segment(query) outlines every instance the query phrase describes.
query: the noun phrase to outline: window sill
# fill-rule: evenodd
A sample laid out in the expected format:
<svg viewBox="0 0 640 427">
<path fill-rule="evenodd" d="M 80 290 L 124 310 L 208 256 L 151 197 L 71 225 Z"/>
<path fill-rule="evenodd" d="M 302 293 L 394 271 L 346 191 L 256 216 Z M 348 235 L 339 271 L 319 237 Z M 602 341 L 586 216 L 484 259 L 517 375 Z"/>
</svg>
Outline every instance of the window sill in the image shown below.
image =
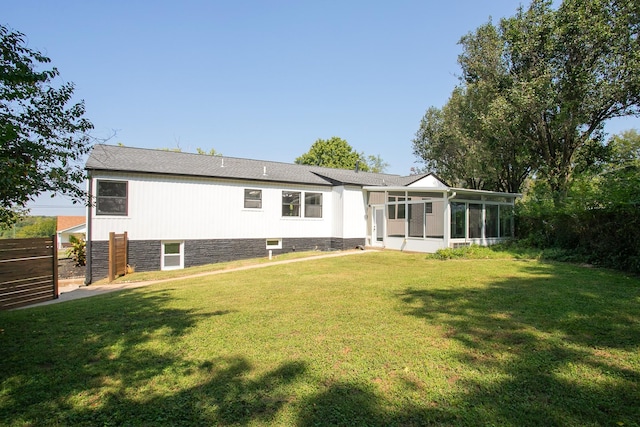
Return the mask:
<svg viewBox="0 0 640 427">
<path fill-rule="evenodd" d="M 310 221 L 321 221 L 324 219 L 322 218 L 318 218 L 300 217 L 281 217 L 282 220 L 290 220 L 305 221 L 303 220 Z"/>
</svg>

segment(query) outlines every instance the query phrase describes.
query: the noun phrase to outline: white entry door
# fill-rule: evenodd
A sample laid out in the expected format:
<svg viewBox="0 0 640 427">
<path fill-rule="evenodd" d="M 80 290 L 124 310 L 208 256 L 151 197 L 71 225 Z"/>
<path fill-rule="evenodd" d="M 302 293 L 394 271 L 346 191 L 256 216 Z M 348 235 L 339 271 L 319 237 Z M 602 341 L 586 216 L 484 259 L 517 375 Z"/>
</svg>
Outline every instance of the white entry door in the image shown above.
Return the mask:
<svg viewBox="0 0 640 427">
<path fill-rule="evenodd" d="M 384 246 L 384 207 L 373 207 L 373 213 L 372 230 L 371 234 L 372 238 L 372 246 Z"/>
</svg>

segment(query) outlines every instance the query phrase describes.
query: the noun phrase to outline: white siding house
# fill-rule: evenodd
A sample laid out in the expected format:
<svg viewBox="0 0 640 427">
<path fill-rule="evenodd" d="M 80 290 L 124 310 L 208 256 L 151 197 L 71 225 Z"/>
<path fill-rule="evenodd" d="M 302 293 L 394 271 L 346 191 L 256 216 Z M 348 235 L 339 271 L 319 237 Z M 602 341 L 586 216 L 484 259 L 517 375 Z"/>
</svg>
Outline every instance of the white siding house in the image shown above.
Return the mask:
<svg viewBox="0 0 640 427">
<path fill-rule="evenodd" d="M 88 185 L 93 200 L 87 216 L 87 283 L 105 277 L 107 273 L 109 232 L 128 233 L 128 261 L 139 271 L 177 268 L 236 259 L 266 256 L 269 250 L 278 253 L 300 250 L 342 250 L 366 245 L 401 250 L 432 252 L 440 248 L 463 244 L 489 244 L 510 236 L 512 231 L 510 212 L 516 195 L 451 188 L 431 174 L 403 177 L 395 175 L 332 169 L 312 166 L 104 145 L 96 145 L 87 161 Z"/>
</svg>

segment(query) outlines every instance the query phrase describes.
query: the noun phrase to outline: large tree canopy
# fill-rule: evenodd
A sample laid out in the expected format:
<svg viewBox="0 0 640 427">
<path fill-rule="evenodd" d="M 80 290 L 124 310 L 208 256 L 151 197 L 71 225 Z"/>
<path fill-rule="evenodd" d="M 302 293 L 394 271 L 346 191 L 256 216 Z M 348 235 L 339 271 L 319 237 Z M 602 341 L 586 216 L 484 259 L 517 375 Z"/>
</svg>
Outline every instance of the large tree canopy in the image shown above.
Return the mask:
<svg viewBox="0 0 640 427">
<path fill-rule="evenodd" d="M 371 155 L 367 156 L 354 150 L 348 142 L 338 137 L 333 137 L 327 140 L 319 139 L 315 141 L 307 152 L 295 159 L 295 163 L 300 164 L 320 166 L 332 168 L 347 169 L 354 169 L 357 163 L 360 170 L 364 171 L 379 172 L 384 172 L 388 164 L 379 155 L 375 156 Z"/>
<path fill-rule="evenodd" d="M 428 167 L 455 182 L 472 183 L 479 180 L 484 183 L 479 188 L 519 191 L 527 176 L 535 171 L 537 177 L 546 180 L 559 202 L 565 197 L 579 152 L 604 142 L 603 126 L 608 119 L 640 114 L 640 3 L 635 0 L 566 0 L 555 10 L 550 0 L 533 0 L 528 8 L 521 7 L 514 17 L 501 20 L 498 26 L 489 22 L 461 39 L 463 51 L 458 60 L 462 69 L 461 83 L 445 107 L 428 109 L 414 140 L 414 152 Z M 444 151 L 453 155 L 437 157 Z"/>
<path fill-rule="evenodd" d="M 0 25 L 0 165 L 0 224 L 7 224 L 13 220 L 16 211 L 24 208 L 27 202 L 43 192 L 64 194 L 79 202 L 86 197 L 79 185 L 84 179 L 84 172 L 78 160 L 90 149 L 90 136 L 86 133 L 94 127 L 84 116 L 85 110 L 83 102 L 68 105 L 72 98 L 74 86 L 71 82 L 54 87 L 54 79 L 60 74 L 56 68 L 41 69 L 50 59 L 27 47 L 22 33 L 12 31 Z"/>
</svg>

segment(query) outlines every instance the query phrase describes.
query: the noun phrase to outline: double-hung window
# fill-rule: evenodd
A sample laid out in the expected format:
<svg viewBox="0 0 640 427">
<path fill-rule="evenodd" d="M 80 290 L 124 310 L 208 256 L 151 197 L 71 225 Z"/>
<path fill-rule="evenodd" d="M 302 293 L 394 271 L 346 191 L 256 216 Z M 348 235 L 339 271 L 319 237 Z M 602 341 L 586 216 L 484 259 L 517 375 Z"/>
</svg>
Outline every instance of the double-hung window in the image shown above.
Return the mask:
<svg viewBox="0 0 640 427">
<path fill-rule="evenodd" d="M 307 192 L 305 195 L 305 217 L 314 218 L 322 218 L 322 193 L 314 193 Z"/>
<path fill-rule="evenodd" d="M 251 208 L 262 209 L 262 190 L 254 189 L 244 189 L 244 208 Z"/>
<path fill-rule="evenodd" d="M 282 216 L 289 217 L 300 217 L 300 200 L 301 192 L 282 191 Z"/>
<path fill-rule="evenodd" d="M 96 210 L 96 215 L 113 215 L 126 216 L 128 213 L 128 190 L 127 181 L 120 181 L 98 180 L 97 185 Z"/>
<path fill-rule="evenodd" d="M 184 268 L 184 242 L 175 241 L 171 242 L 162 242 L 162 262 L 161 269 L 163 270 L 180 269 Z"/>
</svg>

